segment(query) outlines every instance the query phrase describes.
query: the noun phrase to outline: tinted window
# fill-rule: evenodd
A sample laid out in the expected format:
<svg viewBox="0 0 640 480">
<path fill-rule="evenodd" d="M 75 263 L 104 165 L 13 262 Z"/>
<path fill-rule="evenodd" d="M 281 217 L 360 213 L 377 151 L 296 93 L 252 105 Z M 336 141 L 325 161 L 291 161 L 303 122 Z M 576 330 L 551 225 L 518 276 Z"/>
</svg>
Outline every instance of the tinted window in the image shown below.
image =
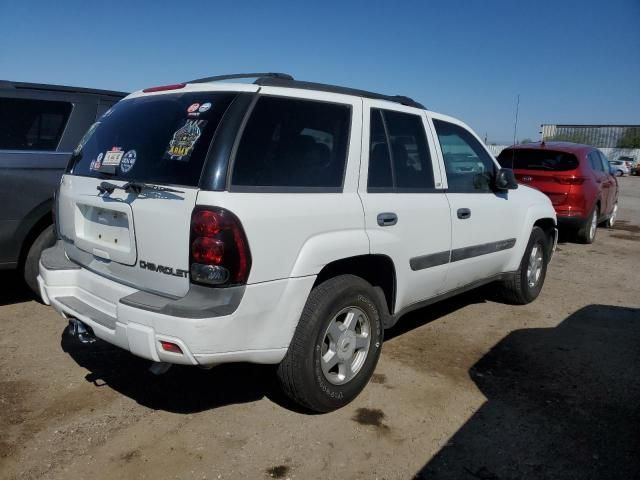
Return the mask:
<svg viewBox="0 0 640 480">
<path fill-rule="evenodd" d="M 506 149 L 500 153 L 498 160 L 501 166 L 507 168 L 535 170 L 556 171 L 567 171 L 576 169 L 579 165 L 578 159 L 572 154 L 558 151 L 542 149 Z"/>
<path fill-rule="evenodd" d="M 74 152 L 73 174 L 96 177 L 192 186 L 198 185 L 205 158 L 214 133 L 224 113 L 236 94 L 228 93 L 197 92 L 197 93 L 168 94 L 145 96 L 121 101 L 105 113 L 87 132 Z"/>
<path fill-rule="evenodd" d="M 588 154 L 589 165 L 590 164 L 592 170 L 596 171 L 600 171 L 604 172 L 605 171 L 601 160 L 597 152 L 593 151 Z"/>
<path fill-rule="evenodd" d="M 610 172 L 610 167 L 608 158 L 600 151 L 598 150 L 597 152 L 599 156 L 603 167 L 603 171 L 606 172 Z"/>
<path fill-rule="evenodd" d="M 433 170 L 423 123 L 421 116 L 392 111 L 371 109 L 371 118 L 370 151 L 368 188 L 373 192 L 377 188 L 387 188 L 394 187 L 399 191 L 421 191 L 434 189 Z"/>
<path fill-rule="evenodd" d="M 0 98 L 0 149 L 15 150 L 29 150 L 54 151 L 57 147 L 73 106 L 67 102 L 5 98 Z"/>
<path fill-rule="evenodd" d="M 332 103 L 265 96 L 259 99 L 244 130 L 236 155 L 231 185 L 254 187 L 304 187 L 336 190 L 341 188 L 346 160 L 350 123 L 350 107 Z"/>
<path fill-rule="evenodd" d="M 434 123 L 442 151 L 448 182 L 448 190 L 453 193 L 467 193 L 490 192 L 492 180 L 495 174 L 495 165 L 491 157 L 476 138 L 467 130 L 457 125 L 434 119 Z"/>
</svg>

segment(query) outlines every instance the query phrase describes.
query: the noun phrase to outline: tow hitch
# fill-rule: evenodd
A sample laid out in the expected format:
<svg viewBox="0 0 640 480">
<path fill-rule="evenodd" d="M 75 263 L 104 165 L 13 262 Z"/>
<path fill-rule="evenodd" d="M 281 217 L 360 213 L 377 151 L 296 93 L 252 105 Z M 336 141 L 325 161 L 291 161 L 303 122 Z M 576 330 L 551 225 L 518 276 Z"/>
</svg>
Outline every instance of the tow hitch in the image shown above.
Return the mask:
<svg viewBox="0 0 640 480">
<path fill-rule="evenodd" d="M 85 344 L 89 344 L 94 343 L 96 339 L 91 328 L 79 320 L 74 318 L 69 318 L 69 328 L 68 330 L 70 334 L 78 339 L 81 343 Z"/>
</svg>

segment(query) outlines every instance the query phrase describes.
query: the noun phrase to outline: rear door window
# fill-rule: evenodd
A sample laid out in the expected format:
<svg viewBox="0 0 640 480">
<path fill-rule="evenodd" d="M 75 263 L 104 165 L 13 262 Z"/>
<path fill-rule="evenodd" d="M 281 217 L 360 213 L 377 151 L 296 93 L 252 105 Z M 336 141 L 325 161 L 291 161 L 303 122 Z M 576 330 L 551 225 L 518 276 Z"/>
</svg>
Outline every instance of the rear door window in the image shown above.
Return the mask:
<svg viewBox="0 0 640 480">
<path fill-rule="evenodd" d="M 595 171 L 604 172 L 605 170 L 598 154 L 596 151 L 593 151 L 588 154 L 589 165 L 590 164 L 592 170 Z"/>
<path fill-rule="evenodd" d="M 226 110 L 237 94 L 232 92 L 188 92 L 143 96 L 121 101 L 105 112 L 99 120 L 91 126 L 74 151 L 72 173 L 78 175 L 109 179 L 132 180 L 154 183 L 193 186 L 198 185 L 207 153 L 214 134 Z"/>
<path fill-rule="evenodd" d="M 388 110 L 372 109 L 370 119 L 370 146 L 368 184 L 368 191 L 372 193 L 383 191 L 414 192 L 421 192 L 434 190 L 434 182 L 433 169 L 422 118 L 418 115 Z"/>
<path fill-rule="evenodd" d="M 72 109 L 72 104 L 68 102 L 40 100 L 11 98 L 0 98 L 0 149 L 7 150 L 22 150 L 55 151 L 60 141 Z"/>
<path fill-rule="evenodd" d="M 302 188 L 317 191 L 341 191 L 347 155 L 350 127 L 351 109 L 348 105 L 290 98 L 263 96 L 257 102 L 243 132 L 235 158 L 231 182 L 231 189 L 260 189 L 289 191 Z"/>
<path fill-rule="evenodd" d="M 502 167 L 507 168 L 549 171 L 567 171 L 574 170 L 578 167 L 579 163 L 578 159 L 572 154 L 558 151 L 543 149 L 508 149 L 502 151 L 498 157 L 498 161 Z"/>
</svg>

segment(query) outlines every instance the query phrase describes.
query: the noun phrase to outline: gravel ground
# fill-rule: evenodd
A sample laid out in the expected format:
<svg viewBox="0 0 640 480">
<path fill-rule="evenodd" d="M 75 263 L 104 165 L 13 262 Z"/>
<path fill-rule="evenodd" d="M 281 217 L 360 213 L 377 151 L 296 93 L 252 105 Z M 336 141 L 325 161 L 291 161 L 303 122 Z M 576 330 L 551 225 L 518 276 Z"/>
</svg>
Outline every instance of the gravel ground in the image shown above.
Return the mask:
<svg viewBox="0 0 640 480">
<path fill-rule="evenodd" d="M 373 381 L 353 404 L 327 415 L 307 415 L 289 404 L 276 389 L 271 368 L 248 365 L 222 366 L 209 371 L 176 367 L 160 378 L 146 372 L 147 363 L 103 343 L 85 347 L 65 334 L 66 321 L 30 297 L 13 274 L 0 274 L 0 479 L 165 478 L 194 479 L 271 478 L 395 478 L 500 479 L 524 478 L 627 479 L 640 477 L 640 199 L 640 177 L 621 179 L 620 222 L 614 230 L 600 229 L 594 246 L 562 242 L 549 269 L 546 284 L 537 302 L 520 308 L 499 303 L 487 287 L 408 315 L 388 334 Z"/>
</svg>

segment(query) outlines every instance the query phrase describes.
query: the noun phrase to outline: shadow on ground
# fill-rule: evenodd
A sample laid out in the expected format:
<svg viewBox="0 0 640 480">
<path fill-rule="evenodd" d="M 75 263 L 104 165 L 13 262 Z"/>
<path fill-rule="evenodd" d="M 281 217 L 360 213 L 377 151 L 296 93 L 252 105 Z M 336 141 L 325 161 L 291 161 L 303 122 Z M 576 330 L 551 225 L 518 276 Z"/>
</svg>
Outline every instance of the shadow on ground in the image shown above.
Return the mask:
<svg viewBox="0 0 640 480">
<path fill-rule="evenodd" d="M 9 305 L 34 300 L 36 300 L 36 297 L 16 271 L 0 271 L 0 306 Z"/>
<path fill-rule="evenodd" d="M 625 479 L 640 478 L 640 309 L 598 305 L 590 305 L 574 313 L 555 328 L 517 330 L 504 338 L 470 369 L 469 374 L 488 400 L 448 442 L 439 453 L 416 474 L 416 479 L 478 479 L 491 480 L 514 479 Z"/>
<path fill-rule="evenodd" d="M 61 347 L 82 367 L 90 371 L 84 378 L 98 387 L 107 387 L 131 398 L 140 404 L 150 408 L 178 413 L 194 413 L 231 404 L 252 402 L 266 397 L 284 408 L 301 413 L 313 414 L 290 401 L 280 390 L 275 374 L 276 366 L 248 364 L 228 364 L 205 370 L 188 366 L 174 366 L 165 374 L 157 376 L 148 371 L 151 362 L 135 356 L 126 351 L 99 340 L 89 345 L 82 344 L 65 330 L 61 336 Z M 408 314 L 392 329 L 385 333 L 385 340 L 389 340 L 473 303 L 481 303 L 490 298 L 491 290 L 482 288 L 463 295 Z"/>
<path fill-rule="evenodd" d="M 126 351 L 99 340 L 89 345 L 82 344 L 65 330 L 61 337 L 61 347 L 82 367 L 90 371 L 84 378 L 99 388 L 111 388 L 118 392 L 131 398 L 141 405 L 154 409 L 186 414 L 199 412 L 231 404 L 247 403 L 267 397 L 276 403 L 291 410 L 301 411 L 293 404 L 278 390 L 273 366 L 246 364 L 233 364 L 223 365 L 207 370 L 195 367 L 174 365 L 166 374 L 154 375 L 149 370 L 151 362 L 137 357 Z"/>
</svg>

